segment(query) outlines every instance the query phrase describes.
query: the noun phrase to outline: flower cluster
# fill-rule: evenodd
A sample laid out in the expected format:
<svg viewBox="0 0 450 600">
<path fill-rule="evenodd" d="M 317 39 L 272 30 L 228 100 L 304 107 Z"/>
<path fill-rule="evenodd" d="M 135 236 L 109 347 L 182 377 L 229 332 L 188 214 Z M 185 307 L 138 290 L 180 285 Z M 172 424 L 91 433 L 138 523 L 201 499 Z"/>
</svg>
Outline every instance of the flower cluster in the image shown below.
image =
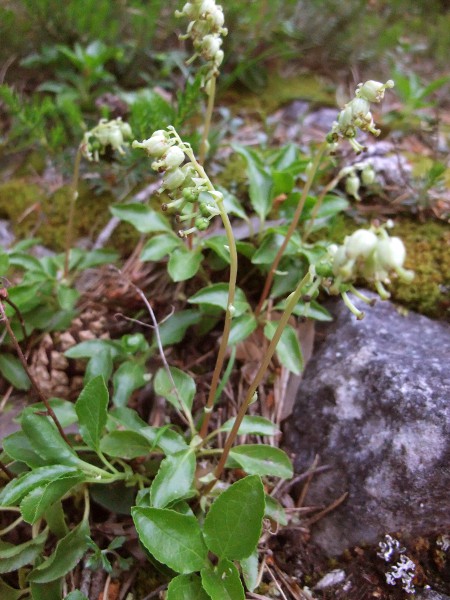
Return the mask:
<svg viewBox="0 0 450 600">
<path fill-rule="evenodd" d="M 222 40 L 221 36 L 227 35 L 227 29 L 223 27 L 224 23 L 223 9 L 220 5 L 216 5 L 215 0 L 196 0 L 185 4 L 182 11 L 175 11 L 177 17 L 186 16 L 190 21 L 186 33 L 179 38 L 182 39 L 191 39 L 194 47 L 195 52 L 188 62 L 193 62 L 197 57 L 201 56 L 206 62 L 206 71 L 202 80 L 202 87 L 206 88 L 207 94 L 209 89 L 209 82 L 220 73 L 218 70 L 224 58 L 224 52 L 221 50 Z"/>
<path fill-rule="evenodd" d="M 360 278 L 370 282 L 374 282 L 378 293 L 382 299 L 388 298 L 389 294 L 381 284 L 390 282 L 390 276 L 394 273 L 404 281 L 411 281 L 413 277 L 413 272 L 406 270 L 403 266 L 406 256 L 406 251 L 402 240 L 397 237 L 390 237 L 385 228 L 394 225 L 389 220 L 385 226 L 368 229 L 360 229 L 344 239 L 344 243 L 340 246 L 332 247 L 333 261 L 332 267 L 335 278 L 335 286 L 339 288 L 341 283 L 352 282 Z"/>
<path fill-rule="evenodd" d="M 360 201 L 361 199 L 359 192 L 361 184 L 368 186 L 374 183 L 376 176 L 376 174 L 373 167 L 369 161 L 362 162 L 358 162 L 348 167 L 343 168 L 339 173 L 339 177 L 341 178 L 345 177 L 345 189 L 348 195 L 353 197 L 355 200 Z"/>
<path fill-rule="evenodd" d="M 376 555 L 387 562 L 391 562 L 393 558 L 397 558 L 397 562 L 386 573 L 386 582 L 390 585 L 396 585 L 399 579 L 401 581 L 403 589 L 410 594 L 415 594 L 415 589 L 413 583 L 415 572 L 415 563 L 407 556 L 403 553 L 407 550 L 400 545 L 399 541 L 389 535 L 385 535 L 385 540 L 379 543 L 380 550 Z"/>
<path fill-rule="evenodd" d="M 134 141 L 131 147 L 144 149 L 154 160 L 151 166 L 157 172 L 164 173 L 159 193 L 166 191 L 171 199 L 171 202 L 161 205 L 163 210 L 176 209 L 177 213 L 176 219 L 179 224 L 185 221 L 193 222 L 193 226 L 188 229 L 178 231 L 179 237 L 185 237 L 197 230 L 202 231 L 207 229 L 211 219 L 220 213 L 215 203 L 222 200 L 222 195 L 213 188 L 203 169 L 196 161 L 190 145 L 182 141 L 173 127 L 169 126 L 166 130 L 158 130 L 148 139 L 141 142 Z M 188 157 L 189 162 L 183 164 Z"/>
<path fill-rule="evenodd" d="M 90 161 L 99 161 L 99 155 L 104 153 L 107 145 L 121 154 L 125 154 L 123 148 L 126 144 L 126 140 L 132 137 L 131 126 L 127 123 L 123 122 L 121 118 L 117 118 L 109 121 L 105 119 L 101 119 L 96 127 L 88 131 L 84 135 L 80 146 L 82 155 Z"/>
<path fill-rule="evenodd" d="M 341 139 L 347 139 L 357 154 L 361 153 L 365 148 L 356 139 L 358 129 L 369 132 L 376 136 L 380 135 L 380 130 L 376 128 L 370 108 L 370 103 L 379 103 L 383 99 L 385 90 L 394 86 L 394 82 L 390 79 L 384 84 L 369 79 L 365 84 L 360 83 L 355 90 L 355 97 L 348 103 L 344 107 L 339 114 L 338 120 L 333 123 L 332 128 L 326 138 L 330 149 L 333 153 L 337 148 L 338 144 Z"/>
</svg>

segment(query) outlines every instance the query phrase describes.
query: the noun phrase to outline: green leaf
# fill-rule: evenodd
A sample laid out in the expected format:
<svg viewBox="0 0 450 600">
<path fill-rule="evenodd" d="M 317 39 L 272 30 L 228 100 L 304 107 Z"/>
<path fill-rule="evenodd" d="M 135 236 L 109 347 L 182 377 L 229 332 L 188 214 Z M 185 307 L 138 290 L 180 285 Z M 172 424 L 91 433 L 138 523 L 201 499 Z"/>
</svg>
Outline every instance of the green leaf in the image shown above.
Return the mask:
<svg viewBox="0 0 450 600">
<path fill-rule="evenodd" d="M 265 218 L 272 208 L 273 191 L 273 180 L 267 168 L 263 166 L 261 160 L 255 152 L 245 147 L 237 145 L 233 145 L 234 150 L 243 156 L 247 163 L 247 173 L 249 180 L 249 193 L 250 201 L 254 210 L 262 222 L 266 219 Z"/>
<path fill-rule="evenodd" d="M 96 451 L 99 449 L 101 435 L 106 425 L 107 417 L 107 410 L 109 399 L 108 391 L 102 376 L 97 376 L 89 381 L 80 394 L 76 402 L 75 407 L 79 422 L 79 427 L 81 436 L 88 447 Z"/>
<path fill-rule="evenodd" d="M 168 456 L 162 461 L 159 470 L 152 483 L 150 490 L 150 496 L 152 505 L 157 508 L 164 508 L 174 501 L 186 497 L 191 490 L 195 472 L 196 463 L 195 454 L 192 448 L 184 451 Z"/>
<path fill-rule="evenodd" d="M 214 568 L 206 568 L 201 571 L 202 586 L 213 600 L 245 600 L 245 593 L 239 576 L 239 572 L 232 562 L 228 560 L 223 560 Z"/>
<path fill-rule="evenodd" d="M 316 301 L 312 300 L 309 304 L 302 301 L 298 302 L 293 311 L 294 315 L 317 320 L 325 322 L 329 322 L 333 320 L 331 313 Z M 286 300 L 276 305 L 275 309 L 283 311 L 286 305 Z"/>
<path fill-rule="evenodd" d="M 159 326 L 159 332 L 161 340 L 163 346 L 167 346 L 175 344 L 181 341 L 184 337 L 187 329 L 200 321 L 201 317 L 200 313 L 194 309 L 188 309 L 176 313 L 171 316 Z"/>
<path fill-rule="evenodd" d="M 62 578 L 46 583 L 39 583 L 31 582 L 30 584 L 32 599 L 35 600 L 61 600 L 62 588 Z"/>
<path fill-rule="evenodd" d="M 252 264 L 272 264 L 285 238 L 285 232 L 280 232 L 278 227 L 277 230 L 270 230 L 266 233 L 262 242 L 258 249 L 254 253 L 251 260 Z M 284 252 L 283 256 L 297 255 L 300 247 L 300 240 L 298 234 L 294 233 L 290 239 Z"/>
<path fill-rule="evenodd" d="M 287 518 L 285 510 L 279 502 L 275 499 L 267 494 L 265 496 L 265 502 L 266 506 L 265 511 L 265 516 L 268 517 L 280 525 L 287 525 Z"/>
<path fill-rule="evenodd" d="M 299 341 L 295 330 L 291 325 L 286 325 L 276 348 L 276 354 L 281 364 L 290 371 L 295 374 L 299 374 L 303 371 L 304 365 L 302 353 Z M 267 322 L 264 328 L 264 335 L 270 340 L 272 339 L 279 323 L 275 321 Z"/>
<path fill-rule="evenodd" d="M 50 481 L 62 476 L 72 475 L 78 473 L 75 468 L 56 464 L 52 466 L 46 466 L 35 469 L 22 475 L 18 478 L 11 481 L 4 487 L 0 493 L 0 504 L 3 506 L 11 506 L 15 505 L 19 502 L 34 489 L 45 484 Z"/>
<path fill-rule="evenodd" d="M 245 584 L 247 588 L 250 592 L 254 591 L 258 584 L 259 572 L 258 557 L 258 553 L 256 549 L 254 552 L 247 557 L 241 560 L 240 563 Z"/>
<path fill-rule="evenodd" d="M 234 483 L 215 500 L 206 516 L 204 524 L 204 538 L 209 550 L 221 558 L 227 558 L 233 560 L 239 560 L 250 555 L 256 548 L 261 532 L 265 507 L 263 486 L 260 478 L 254 475 L 246 477 Z"/>
<path fill-rule="evenodd" d="M 112 401 L 115 406 L 121 407 L 125 407 L 132 393 L 136 390 L 144 386 L 147 382 L 145 376 L 147 371 L 143 366 L 132 361 L 128 361 L 121 364 L 114 374 L 113 379 L 113 385 L 114 389 Z"/>
<path fill-rule="evenodd" d="M 19 544 L 11 544 L 4 542 L 0 542 L 0 573 L 7 573 L 18 570 L 25 565 L 33 563 L 43 550 L 48 534 L 47 530 L 43 532 L 30 541 Z M 3 600 L 3 594 L 0 596 Z M 2 590 L 0 585 L 0 587 L 0 593 Z"/>
<path fill-rule="evenodd" d="M 211 305 L 220 308 L 225 311 L 227 309 L 228 299 L 228 284 L 224 283 L 216 283 L 203 288 L 189 298 L 188 302 L 190 303 L 204 305 Z M 235 294 L 234 307 L 235 309 L 234 316 L 237 317 L 250 310 L 250 307 L 247 301 L 244 292 L 237 286 Z"/>
<path fill-rule="evenodd" d="M 176 367 L 169 367 L 177 390 L 175 391 L 167 373 L 163 367 L 158 370 L 154 379 L 154 389 L 157 394 L 163 397 L 179 410 L 181 409 L 180 400 L 184 403 L 189 410 L 191 410 L 196 390 L 194 379 Z"/>
<path fill-rule="evenodd" d="M 57 289 L 57 296 L 58 302 L 60 306 L 63 310 L 72 310 L 75 306 L 77 300 L 80 296 L 80 293 L 74 288 L 67 286 L 63 285 L 59 285 Z"/>
<path fill-rule="evenodd" d="M 272 446 L 261 444 L 246 444 L 248 445 L 236 446 L 230 452 L 230 457 L 235 461 L 248 473 L 253 475 L 268 476 L 275 476 L 284 479 L 290 479 L 293 475 L 293 471 L 291 462 L 285 452 L 278 448 Z"/>
<path fill-rule="evenodd" d="M 94 267 L 100 265 L 113 263 L 117 261 L 119 257 L 118 252 L 108 249 L 100 249 L 88 251 L 77 249 L 72 249 L 70 253 L 70 269 L 76 268 L 79 271 Z M 72 264 L 72 259 L 74 260 L 74 264 Z"/>
<path fill-rule="evenodd" d="M 80 343 L 70 348 L 64 352 L 64 355 L 69 358 L 75 359 L 82 358 L 91 358 L 97 355 L 97 354 L 105 352 L 105 349 L 109 351 L 113 359 L 116 359 L 123 355 L 123 350 L 120 343 L 112 340 L 100 340 L 97 339 L 93 340 L 88 340 Z"/>
<path fill-rule="evenodd" d="M 22 500 L 20 507 L 22 515 L 25 521 L 30 524 L 34 524 L 38 519 L 44 515 L 45 511 L 53 505 L 56 501 L 61 499 L 68 491 L 86 479 L 85 475 L 81 472 L 63 474 L 56 479 L 46 483 L 45 485 L 35 488 Z"/>
<path fill-rule="evenodd" d="M 89 600 L 83 593 L 78 590 L 73 590 L 75 591 L 71 592 L 66 596 L 65 596 L 64 600 Z"/>
<path fill-rule="evenodd" d="M 134 431 L 126 431 L 116 430 L 102 437 L 100 444 L 100 450 L 104 453 L 110 456 L 126 459 L 133 459 L 139 457 L 148 455 L 154 447 L 151 441 L 143 435 Z"/>
<path fill-rule="evenodd" d="M 151 208 L 139 203 L 129 203 L 125 204 L 117 204 L 109 208 L 112 214 L 121 220 L 130 223 L 141 233 L 171 232 L 171 228 L 166 218 Z"/>
<path fill-rule="evenodd" d="M 188 515 L 183 515 L 168 509 L 134 507 L 131 512 L 140 540 L 147 550 L 159 561 L 179 573 L 186 574 L 201 570 L 207 563 L 207 551 L 197 519 Z"/>
<path fill-rule="evenodd" d="M 1 277 L 5 276 L 7 271 L 9 267 L 9 258 L 8 254 L 3 251 L 3 249 L 0 249 L 0 275 Z"/>
<path fill-rule="evenodd" d="M 204 591 L 200 577 L 195 574 L 189 574 L 187 575 L 179 575 L 173 579 L 169 584 L 167 592 L 167 600 L 211 600 L 209 595 Z"/>
<path fill-rule="evenodd" d="M 77 415 L 75 410 L 74 403 L 60 398 L 51 398 L 47 401 L 55 413 L 58 420 L 63 428 L 67 427 L 78 421 Z M 33 404 L 33 409 L 36 411 L 45 411 L 46 408 L 43 402 Z"/>
<path fill-rule="evenodd" d="M 131 508 L 136 502 L 135 500 L 136 492 L 134 488 L 130 486 L 127 487 L 123 481 L 119 481 L 108 485 L 100 484 L 90 484 L 90 491 L 92 500 L 112 513 L 130 516 Z"/>
<path fill-rule="evenodd" d="M 25 391 L 30 388 L 31 383 L 20 360 L 14 355 L 7 353 L 2 353 L 0 356 L 0 372 L 8 382 L 12 384 L 16 389 Z"/>
<path fill-rule="evenodd" d="M 47 417 L 36 414 L 31 411 L 27 411 L 23 416 L 21 420 L 22 429 L 29 440 L 33 450 L 49 464 L 55 464 L 77 466 L 82 462 L 71 448 L 67 444 L 61 436 L 55 425 Z"/>
<path fill-rule="evenodd" d="M 169 275 L 174 282 L 178 282 L 187 280 L 193 277 L 197 272 L 200 267 L 203 257 L 200 251 L 190 251 L 184 247 L 175 248 L 170 255 L 167 268 Z"/>
<path fill-rule="evenodd" d="M 6 583 L 0 578 L 0 598 L 3 600 L 18 600 L 23 597 L 23 589 L 17 589 L 13 588 Z M 209 600 L 209 598 L 206 599 Z"/>
<path fill-rule="evenodd" d="M 294 176 L 290 172 L 282 171 L 272 171 L 273 188 L 272 193 L 275 198 L 281 194 L 286 194 L 290 193 L 293 189 L 295 184 L 295 180 Z"/>
<path fill-rule="evenodd" d="M 257 435 L 272 436 L 277 435 L 281 432 L 276 425 L 268 419 L 258 416 L 245 415 L 239 427 L 238 435 Z M 230 432 L 236 419 L 233 417 L 224 423 L 220 429 L 221 431 Z"/>
<path fill-rule="evenodd" d="M 182 436 L 166 426 L 157 428 L 149 426 L 150 427 L 141 428 L 140 433 L 146 437 L 150 441 L 154 444 L 155 448 L 160 448 L 165 454 L 170 455 L 185 450 L 188 446 Z"/>
<path fill-rule="evenodd" d="M 84 384 L 87 385 L 89 381 L 100 376 L 104 379 L 105 382 L 108 382 L 111 376 L 113 368 L 113 359 L 109 347 L 94 355 L 89 361 L 86 367 L 84 378 Z"/>
<path fill-rule="evenodd" d="M 29 440 L 22 431 L 18 431 L 6 437 L 3 441 L 3 449 L 13 459 L 24 463 L 32 468 L 42 467 L 45 465 L 45 461 L 34 451 Z"/>
<path fill-rule="evenodd" d="M 144 262 L 149 261 L 158 261 L 178 247 L 181 246 L 182 242 L 179 238 L 172 234 L 166 233 L 168 234 L 162 234 L 152 237 L 144 246 L 139 259 Z"/>
<path fill-rule="evenodd" d="M 219 186 L 217 189 L 223 194 L 223 203 L 225 210 L 229 215 L 233 215 L 238 217 L 245 221 L 249 220 L 247 215 L 241 204 L 236 197 L 224 188 Z"/>
<path fill-rule="evenodd" d="M 109 431 L 119 428 L 124 429 L 130 429 L 138 432 L 143 427 L 147 427 L 147 423 L 142 419 L 135 410 L 127 407 L 117 407 L 109 410 L 108 416 L 107 427 Z"/>
<path fill-rule="evenodd" d="M 203 240 L 203 246 L 212 250 L 221 258 L 228 264 L 230 263 L 230 253 L 228 249 L 228 241 L 225 235 L 216 235 Z"/>
<path fill-rule="evenodd" d="M 258 324 L 257 318 L 250 314 L 244 314 L 232 320 L 230 333 L 228 343 L 229 347 L 230 346 L 234 345 L 244 340 L 257 328 Z"/>
<path fill-rule="evenodd" d="M 37 567 L 28 575 L 28 580 L 33 582 L 42 583 L 47 583 L 56 580 L 70 572 L 78 563 L 89 548 L 88 544 L 90 531 L 87 523 L 83 521 L 75 528 L 69 534 L 59 541 L 53 554 Z"/>
</svg>

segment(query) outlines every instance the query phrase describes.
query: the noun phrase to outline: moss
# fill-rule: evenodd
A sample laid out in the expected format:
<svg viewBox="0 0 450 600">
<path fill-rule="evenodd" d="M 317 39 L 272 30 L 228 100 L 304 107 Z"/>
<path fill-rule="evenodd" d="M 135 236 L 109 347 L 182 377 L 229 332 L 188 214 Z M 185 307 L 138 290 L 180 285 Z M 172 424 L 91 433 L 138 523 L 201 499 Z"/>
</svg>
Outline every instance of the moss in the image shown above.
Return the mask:
<svg viewBox="0 0 450 600">
<path fill-rule="evenodd" d="M 390 234 L 400 237 L 406 246 L 407 256 L 405 267 L 415 271 L 415 279 L 409 284 L 394 279 L 388 287 L 393 301 L 401 304 L 410 309 L 433 318 L 450 321 L 450 230 L 445 223 L 430 221 L 422 223 L 410 218 L 397 218 L 395 222 L 395 227 Z M 341 243 L 345 237 L 361 226 L 347 216 L 339 216 L 334 221 L 329 231 L 330 238 L 337 243 Z"/>
<path fill-rule="evenodd" d="M 53 194 L 49 196 L 37 185 L 29 182 L 25 179 L 16 179 L 0 185 L 0 217 L 9 219 L 13 226 L 14 232 L 18 239 L 25 239 L 32 236 L 39 237 L 45 246 L 56 251 L 64 251 L 65 245 L 70 191 L 67 186 L 60 188 Z M 96 195 L 86 187 L 81 185 L 79 197 L 76 204 L 73 239 L 77 240 L 84 237 L 94 238 L 112 217 L 108 209 L 114 200 L 109 194 Z M 129 225 L 124 223 L 117 228 L 109 244 L 124 254 L 130 253 L 138 240 L 139 234 Z"/>
<path fill-rule="evenodd" d="M 317 104 L 335 106 L 335 86 L 331 87 L 320 77 L 308 73 L 292 75 L 273 72 L 270 76 L 266 88 L 255 93 L 237 89 L 229 90 L 223 100 L 232 107 L 237 107 L 239 111 L 247 110 L 264 115 L 269 115 L 283 105 L 296 100 L 305 100 Z"/>
</svg>

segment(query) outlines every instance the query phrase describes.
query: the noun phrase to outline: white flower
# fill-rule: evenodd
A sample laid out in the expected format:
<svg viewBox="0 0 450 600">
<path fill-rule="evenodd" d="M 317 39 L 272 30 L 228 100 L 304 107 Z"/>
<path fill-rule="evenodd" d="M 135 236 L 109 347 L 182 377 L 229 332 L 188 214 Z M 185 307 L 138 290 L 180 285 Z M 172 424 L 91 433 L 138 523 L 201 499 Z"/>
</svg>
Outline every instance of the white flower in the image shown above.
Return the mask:
<svg viewBox="0 0 450 600">
<path fill-rule="evenodd" d="M 351 258 L 360 258 L 358 257 L 366 258 L 373 252 L 377 245 L 378 239 L 375 233 L 369 230 L 360 229 L 356 231 L 350 236 L 347 238 L 345 243 L 347 256 Z"/>
<path fill-rule="evenodd" d="M 388 88 L 393 88 L 395 83 L 391 80 L 389 80 L 384 84 L 373 80 L 369 80 L 363 84 L 359 84 L 355 92 L 355 96 L 369 101 L 370 102 L 375 102 L 379 103 L 384 97 L 385 90 Z"/>
<path fill-rule="evenodd" d="M 379 241 L 376 252 L 376 257 L 379 264 L 388 270 L 394 270 L 402 267 L 406 257 L 406 251 L 403 243 L 401 239 L 397 237 L 389 237 Z"/>
</svg>

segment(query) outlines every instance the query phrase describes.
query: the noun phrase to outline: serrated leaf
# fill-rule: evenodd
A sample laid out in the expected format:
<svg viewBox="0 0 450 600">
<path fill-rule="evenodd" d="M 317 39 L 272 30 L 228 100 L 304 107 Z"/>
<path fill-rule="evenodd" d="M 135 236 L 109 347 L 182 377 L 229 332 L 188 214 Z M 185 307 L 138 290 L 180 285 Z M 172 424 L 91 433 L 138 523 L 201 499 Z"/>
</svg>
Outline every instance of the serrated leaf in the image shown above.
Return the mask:
<svg viewBox="0 0 450 600">
<path fill-rule="evenodd" d="M 50 398 L 48 401 L 62 427 L 64 428 L 77 422 L 78 418 L 75 410 L 74 403 L 60 398 Z M 33 404 L 33 409 L 36 411 L 45 411 L 46 409 L 45 404 L 40 402 Z"/>
<path fill-rule="evenodd" d="M 258 416 L 245 415 L 239 427 L 238 435 L 258 435 L 273 436 L 279 434 L 280 431 L 276 425 L 268 419 Z M 236 419 L 233 417 L 224 423 L 220 429 L 221 431 L 230 432 Z"/>
<path fill-rule="evenodd" d="M 215 500 L 206 516 L 204 524 L 204 538 L 209 550 L 221 558 L 227 558 L 231 560 L 239 560 L 251 554 L 257 545 L 261 532 L 265 506 L 264 501 L 264 491 L 261 479 L 257 476 L 249 476 L 234 483 Z"/>
<path fill-rule="evenodd" d="M 18 570 L 25 565 L 33 563 L 43 550 L 48 534 L 47 530 L 43 532 L 30 541 L 19 544 L 11 544 L 4 542 L 0 542 L 0 573 L 7 573 Z"/>
<path fill-rule="evenodd" d="M 243 156 L 247 163 L 247 173 L 249 181 L 249 196 L 252 207 L 262 222 L 272 208 L 273 188 L 273 181 L 270 173 L 268 169 L 264 167 L 258 155 L 253 151 L 243 146 L 233 145 L 234 150 Z"/>
<path fill-rule="evenodd" d="M 202 586 L 213 600 L 245 600 L 245 593 L 240 579 L 238 570 L 230 560 L 223 560 L 214 568 L 203 569 L 201 572 Z"/>
<path fill-rule="evenodd" d="M 266 506 L 265 511 L 265 515 L 280 525 L 287 525 L 287 518 L 285 510 L 281 504 L 277 500 L 270 496 L 266 494 L 265 497 L 265 502 Z"/>
<path fill-rule="evenodd" d="M 230 253 L 228 247 L 228 241 L 226 236 L 222 235 L 216 235 L 203 240 L 203 246 L 212 250 L 221 258 L 228 264 L 230 263 Z"/>
<path fill-rule="evenodd" d="M 35 488 L 23 499 L 20 505 L 22 516 L 26 523 L 33 524 L 44 515 L 45 511 L 64 496 L 68 491 L 86 479 L 85 475 L 81 472 L 63 474 L 56 479 L 46 483 L 45 485 Z"/>
<path fill-rule="evenodd" d="M 28 580 L 39 583 L 47 583 L 56 580 L 70 572 L 79 562 L 89 547 L 88 543 L 90 531 L 87 523 L 83 521 L 66 536 L 59 541 L 53 554 L 37 567 L 28 575 Z"/>
<path fill-rule="evenodd" d="M 282 333 L 276 348 L 276 354 L 281 364 L 291 372 L 298 375 L 303 371 L 304 365 L 302 353 L 299 341 L 295 330 L 291 325 L 286 325 Z M 270 340 L 272 339 L 278 326 L 278 322 L 273 321 L 266 323 L 264 330 L 264 335 Z"/>
<path fill-rule="evenodd" d="M 183 515 L 168 509 L 134 507 L 132 511 L 132 515 L 140 541 L 151 554 L 159 561 L 179 573 L 186 574 L 201 570 L 207 563 L 207 551 L 197 519 L 188 515 Z"/>
<path fill-rule="evenodd" d="M 109 433 L 102 437 L 100 444 L 100 449 L 103 453 L 113 457 L 117 457 L 125 459 L 133 459 L 139 457 L 148 455 L 152 450 L 154 446 L 148 438 L 141 434 L 134 431 L 125 431 L 117 430 Z"/>
<path fill-rule="evenodd" d="M 157 508 L 164 508 L 174 501 L 185 497 L 191 490 L 195 472 L 196 463 L 194 451 L 191 449 L 168 456 L 162 461 L 159 470 L 152 483 L 150 490 L 150 496 L 152 505 Z"/>
<path fill-rule="evenodd" d="M 191 377 L 176 367 L 170 367 L 170 369 L 176 389 L 174 389 L 165 368 L 159 368 L 154 379 L 154 389 L 157 394 L 162 396 L 178 409 L 181 410 L 180 400 L 184 403 L 187 408 L 191 410 L 196 390 L 195 380 Z"/>
<path fill-rule="evenodd" d="M 75 359 L 82 358 L 91 358 L 96 355 L 107 350 L 111 353 L 112 358 L 115 359 L 123 355 L 123 350 L 120 343 L 110 340 L 100 340 L 97 339 L 93 340 L 88 340 L 80 343 L 70 348 L 64 352 L 64 355 L 69 358 Z"/>
<path fill-rule="evenodd" d="M 107 410 L 109 399 L 108 391 L 102 376 L 98 376 L 90 380 L 88 384 L 82 390 L 75 404 L 75 409 L 78 417 L 80 434 L 87 446 L 96 451 L 99 449 L 101 435 L 106 425 L 107 417 Z"/>
<path fill-rule="evenodd" d="M 0 372 L 8 382 L 12 384 L 16 389 L 24 391 L 29 390 L 31 383 L 20 360 L 14 355 L 7 353 L 2 353 L 0 356 Z"/>
<path fill-rule="evenodd" d="M 13 459 L 22 462 L 32 468 L 43 467 L 46 463 L 34 450 L 29 440 L 22 431 L 18 431 L 6 437 L 3 441 L 3 450 Z"/>
<path fill-rule="evenodd" d="M 278 448 L 263 444 L 246 444 L 248 445 L 236 446 L 230 452 L 230 457 L 235 461 L 248 473 L 253 475 L 268 476 L 275 476 L 284 479 L 290 479 L 293 475 L 293 470 L 291 462 L 285 452 Z"/>
<path fill-rule="evenodd" d="M 227 309 L 228 297 L 228 284 L 224 283 L 216 283 L 203 288 L 189 298 L 188 302 L 190 303 L 204 305 L 211 305 L 220 308 L 225 311 Z M 235 309 L 234 316 L 237 317 L 248 311 L 250 308 L 244 293 L 238 286 L 235 293 L 234 307 Z"/>
<path fill-rule="evenodd" d="M 211 600 L 209 595 L 204 591 L 200 577 L 195 574 L 189 574 L 187 575 L 179 575 L 173 579 L 169 584 L 167 592 L 167 600 Z"/>
<path fill-rule="evenodd" d="M 139 430 L 141 434 L 145 436 L 148 440 L 154 444 L 155 448 L 159 448 L 167 455 L 173 454 L 181 451 L 187 449 L 188 445 L 182 436 L 169 428 L 168 426 L 158 427 L 160 428 L 148 426 Z"/>
<path fill-rule="evenodd" d="M 132 361 L 128 361 L 121 364 L 114 374 L 113 379 L 113 385 L 114 389 L 112 401 L 115 406 L 121 407 L 125 407 L 132 393 L 136 390 L 144 386 L 147 382 L 145 378 L 146 370 L 143 366 Z"/>
<path fill-rule="evenodd" d="M 171 231 L 171 227 L 166 218 L 154 210 L 139 203 L 129 203 L 125 204 L 117 204 L 109 208 L 112 214 L 121 220 L 130 223 L 141 233 L 150 233 Z"/>
<path fill-rule="evenodd" d="M 178 247 L 182 244 L 181 240 L 174 235 L 169 233 L 165 234 L 162 234 L 155 236 L 148 240 L 144 246 L 139 259 L 144 262 L 151 261 L 158 261 Z"/>
<path fill-rule="evenodd" d="M 33 600 L 60 600 L 62 592 L 62 582 L 61 578 L 47 583 L 38 583 L 32 582 L 30 583 L 31 595 Z"/>
<path fill-rule="evenodd" d="M 184 247 L 175 248 L 170 255 L 167 267 L 169 275 L 174 282 L 184 281 L 193 277 L 197 273 L 203 259 L 203 255 L 198 251 L 190 251 Z"/>
<path fill-rule="evenodd" d="M 258 324 L 257 318 L 252 315 L 248 314 L 244 314 L 232 320 L 230 333 L 228 341 L 228 345 L 232 346 L 244 340 L 257 328 Z"/>
<path fill-rule="evenodd" d="M 254 591 L 258 584 L 259 572 L 258 557 L 258 553 L 256 549 L 251 555 L 241 560 L 240 563 L 245 584 L 247 588 L 250 592 Z"/>
<path fill-rule="evenodd" d="M 181 311 L 177 312 L 162 323 L 159 327 L 159 332 L 162 345 L 167 346 L 175 344 L 181 341 L 184 338 L 187 328 L 199 322 L 201 318 L 199 311 L 191 309 Z"/>
<path fill-rule="evenodd" d="M 34 489 L 56 478 L 73 474 L 78 472 L 75 468 L 56 464 L 56 465 L 40 467 L 26 473 L 18 478 L 11 481 L 4 487 L 0 493 L 0 504 L 3 506 L 11 506 L 15 505 L 19 502 Z"/>
<path fill-rule="evenodd" d="M 78 466 L 81 462 L 79 458 L 63 439 L 56 427 L 47 417 L 36 414 L 32 412 L 26 412 L 21 419 L 21 423 L 23 431 L 29 440 L 33 450 L 49 464 L 59 464 L 71 466 Z"/>
<path fill-rule="evenodd" d="M 101 376 L 105 382 L 108 382 L 111 376 L 113 368 L 113 359 L 109 348 L 105 348 L 90 358 L 86 367 L 84 378 L 84 384 L 87 385 L 91 380 Z"/>
</svg>

